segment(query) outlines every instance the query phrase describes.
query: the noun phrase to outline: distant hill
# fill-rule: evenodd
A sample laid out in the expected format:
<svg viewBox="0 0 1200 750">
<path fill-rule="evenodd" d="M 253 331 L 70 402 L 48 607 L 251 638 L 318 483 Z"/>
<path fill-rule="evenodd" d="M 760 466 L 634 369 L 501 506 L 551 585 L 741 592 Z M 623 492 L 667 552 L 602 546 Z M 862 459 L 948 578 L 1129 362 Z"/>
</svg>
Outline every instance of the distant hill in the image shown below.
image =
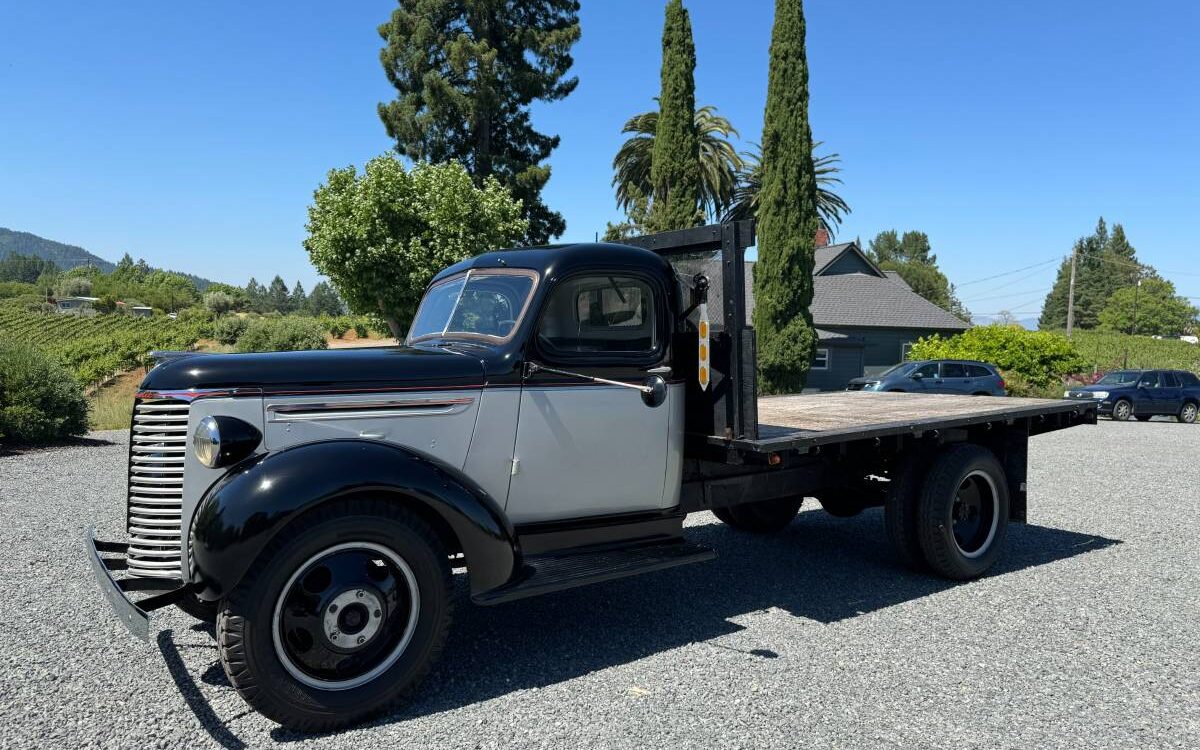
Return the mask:
<svg viewBox="0 0 1200 750">
<path fill-rule="evenodd" d="M 54 241 L 27 232 L 11 230 L 0 226 L 0 259 L 12 254 L 29 255 L 54 262 L 61 269 L 66 270 L 90 264 L 105 273 L 115 270 L 115 264 L 91 253 L 83 248 Z M 177 272 L 191 280 L 202 293 L 212 283 L 210 280 L 189 274 Z"/>
<path fill-rule="evenodd" d="M 0 259 L 12 254 L 30 255 L 52 261 L 64 270 L 90 264 L 107 273 L 115 269 L 115 264 L 99 257 L 80 247 L 49 240 L 27 232 L 16 231 L 0 227 Z"/>
</svg>

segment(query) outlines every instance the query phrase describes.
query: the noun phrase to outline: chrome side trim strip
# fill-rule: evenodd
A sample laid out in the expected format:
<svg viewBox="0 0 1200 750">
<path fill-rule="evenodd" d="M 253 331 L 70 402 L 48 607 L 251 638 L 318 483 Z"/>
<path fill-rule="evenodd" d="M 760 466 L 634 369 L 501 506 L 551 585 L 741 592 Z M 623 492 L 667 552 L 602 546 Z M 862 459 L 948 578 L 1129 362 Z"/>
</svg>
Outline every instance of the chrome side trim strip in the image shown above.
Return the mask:
<svg viewBox="0 0 1200 750">
<path fill-rule="evenodd" d="M 449 397 L 445 398 L 420 398 L 384 399 L 365 401 L 346 400 L 297 403 L 268 403 L 266 409 L 269 422 L 318 421 L 394 417 L 426 416 L 455 413 L 463 410 L 476 400 L 471 397 Z"/>
</svg>

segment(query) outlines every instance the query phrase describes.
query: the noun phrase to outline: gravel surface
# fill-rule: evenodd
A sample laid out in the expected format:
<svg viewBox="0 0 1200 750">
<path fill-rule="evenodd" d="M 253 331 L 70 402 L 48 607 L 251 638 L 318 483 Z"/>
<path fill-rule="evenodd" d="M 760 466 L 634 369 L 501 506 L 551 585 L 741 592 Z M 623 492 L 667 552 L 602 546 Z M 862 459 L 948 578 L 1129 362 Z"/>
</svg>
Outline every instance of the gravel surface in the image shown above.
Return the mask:
<svg viewBox="0 0 1200 750">
<path fill-rule="evenodd" d="M 885 545 L 879 510 L 843 521 L 808 509 L 779 537 L 755 537 L 732 531 L 705 513 L 690 518 L 689 537 L 718 548 L 716 561 L 490 608 L 470 606 L 460 583 L 460 609 L 443 659 L 405 709 L 366 726 L 326 737 L 294 735 L 249 712 L 223 676 L 209 631 L 173 608 L 157 616 L 158 638 L 144 644 L 124 631 L 99 593 L 83 556 L 82 530 L 94 523 L 108 539 L 122 536 L 126 445 L 123 433 L 96 433 L 85 444 L 0 456 L 0 559 L 5 603 L 0 623 L 0 747 L 573 747 L 1015 747 L 1200 747 L 1200 520 L 1195 475 L 1200 459 L 1200 427 L 1157 421 L 1082 427 L 1034 439 L 1031 456 L 1029 525 L 1011 529 L 1007 553 L 994 576 L 959 586 L 898 568 Z"/>
</svg>

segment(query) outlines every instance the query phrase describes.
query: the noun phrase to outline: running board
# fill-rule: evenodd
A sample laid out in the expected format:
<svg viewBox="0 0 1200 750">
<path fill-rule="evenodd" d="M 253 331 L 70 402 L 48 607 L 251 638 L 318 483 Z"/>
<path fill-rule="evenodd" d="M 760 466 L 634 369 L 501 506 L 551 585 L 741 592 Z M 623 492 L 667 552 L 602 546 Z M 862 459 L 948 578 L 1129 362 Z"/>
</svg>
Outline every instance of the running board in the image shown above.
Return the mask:
<svg viewBox="0 0 1200 750">
<path fill-rule="evenodd" d="M 497 589 L 472 597 L 476 604 L 491 605 L 688 564 L 715 559 L 715 551 L 710 547 L 677 539 L 672 542 L 569 553 L 534 555 L 526 556 L 521 574 L 513 581 Z"/>
</svg>

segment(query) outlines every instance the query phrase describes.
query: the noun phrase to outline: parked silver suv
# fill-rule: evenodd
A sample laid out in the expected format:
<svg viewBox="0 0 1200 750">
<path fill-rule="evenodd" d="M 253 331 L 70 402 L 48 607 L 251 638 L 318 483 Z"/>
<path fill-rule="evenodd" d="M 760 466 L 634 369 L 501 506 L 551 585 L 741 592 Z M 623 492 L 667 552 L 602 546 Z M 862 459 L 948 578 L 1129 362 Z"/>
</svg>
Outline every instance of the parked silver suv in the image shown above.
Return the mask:
<svg viewBox="0 0 1200 750">
<path fill-rule="evenodd" d="M 852 379 L 847 386 L 847 390 L 935 393 L 1002 396 L 1007 395 L 1004 380 L 994 365 L 972 360 L 925 360 L 900 363 L 878 375 Z"/>
</svg>

